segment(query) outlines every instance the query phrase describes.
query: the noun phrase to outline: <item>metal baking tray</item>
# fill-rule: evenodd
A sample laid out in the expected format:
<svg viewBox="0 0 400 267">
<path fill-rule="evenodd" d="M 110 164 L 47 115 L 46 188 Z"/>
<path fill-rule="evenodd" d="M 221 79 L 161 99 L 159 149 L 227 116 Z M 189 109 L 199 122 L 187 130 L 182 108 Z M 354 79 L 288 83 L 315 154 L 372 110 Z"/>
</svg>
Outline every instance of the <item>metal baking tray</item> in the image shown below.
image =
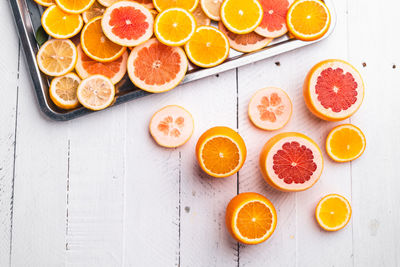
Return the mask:
<svg viewBox="0 0 400 267">
<path fill-rule="evenodd" d="M 43 9 L 32 0 L 9 0 L 14 17 L 18 32 L 25 55 L 26 60 L 41 111 L 51 119 L 59 121 L 67 121 L 93 112 L 82 107 L 71 110 L 63 110 L 54 105 L 49 96 L 49 77 L 41 73 L 37 66 L 36 57 L 39 47 L 35 38 L 35 32 L 40 26 L 40 19 Z M 305 42 L 290 38 L 286 35 L 274 40 L 270 45 L 263 49 L 252 53 L 244 54 L 231 49 L 229 57 L 224 63 L 213 68 L 205 69 L 190 66 L 182 84 L 220 73 L 232 69 L 261 60 L 320 41 L 328 37 L 334 29 L 336 22 L 336 15 L 333 4 L 333 0 L 324 0 L 331 13 L 331 24 L 330 28 L 325 36 L 317 41 Z M 117 105 L 135 99 L 146 96 L 151 94 L 135 87 L 126 75 L 116 87 L 118 92 L 116 96 L 116 102 L 112 105 Z"/>
</svg>

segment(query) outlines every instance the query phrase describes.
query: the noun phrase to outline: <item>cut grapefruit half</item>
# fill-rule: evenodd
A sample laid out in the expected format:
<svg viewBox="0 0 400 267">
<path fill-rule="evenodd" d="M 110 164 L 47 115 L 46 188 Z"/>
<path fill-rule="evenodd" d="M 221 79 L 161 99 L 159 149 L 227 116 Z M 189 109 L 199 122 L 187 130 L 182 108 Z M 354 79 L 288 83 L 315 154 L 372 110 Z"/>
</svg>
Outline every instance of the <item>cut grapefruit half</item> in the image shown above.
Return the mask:
<svg viewBox="0 0 400 267">
<path fill-rule="evenodd" d="M 192 116 L 187 110 L 180 106 L 174 105 L 169 105 L 159 110 L 152 116 L 149 127 L 151 135 L 158 145 L 169 148 L 175 148 L 181 146 L 187 142 L 193 134 L 194 128 L 194 121 Z"/>
<path fill-rule="evenodd" d="M 259 26 L 255 30 L 256 33 L 265 37 L 271 38 L 275 38 L 279 37 L 283 35 L 288 31 L 286 23 L 286 18 L 288 10 L 293 0 L 260 0 L 260 3 L 263 8 L 263 18 Z"/>
<path fill-rule="evenodd" d="M 359 108 L 363 102 L 364 94 L 364 84 L 360 74 L 352 65 L 342 60 L 332 59 L 320 62 L 311 69 L 306 78 L 303 89 L 303 93 L 306 105 L 313 114 L 322 119 L 330 121 L 338 121 L 346 119 L 353 115 Z"/>
<path fill-rule="evenodd" d="M 303 191 L 313 186 L 319 179 L 322 173 L 323 167 L 323 157 L 320 149 L 314 141 L 308 137 L 300 133 L 289 132 L 279 134 L 270 139 L 264 146 L 261 152 L 260 159 L 260 165 L 261 171 L 267 183 L 276 189 L 283 191 Z"/>
<path fill-rule="evenodd" d="M 120 1 L 107 8 L 103 15 L 101 22 L 103 32 L 111 41 L 122 46 L 136 46 L 150 39 L 153 34 L 153 30 L 154 18 L 150 11 L 142 5 L 131 1 Z"/>
<path fill-rule="evenodd" d="M 279 88 L 273 87 L 267 87 L 256 92 L 251 99 L 248 108 L 248 114 L 250 119 L 255 126 L 261 129 L 266 130 L 277 130 L 283 128 L 289 121 L 291 117 L 292 113 L 292 103 L 289 97 L 285 91 Z"/>
<path fill-rule="evenodd" d="M 157 93 L 168 91 L 176 87 L 183 80 L 188 68 L 188 60 L 182 48 L 178 47 L 171 47 L 163 44 L 155 38 L 153 38 L 141 45 L 136 47 L 132 50 L 127 63 L 128 74 L 134 85 L 148 92 Z"/>
<path fill-rule="evenodd" d="M 230 47 L 240 52 L 246 53 L 256 51 L 261 49 L 267 46 L 273 39 L 269 38 L 266 38 L 254 32 L 253 32 L 246 34 L 237 34 L 230 31 L 226 28 L 222 22 L 219 22 L 218 27 L 220 31 L 224 33 L 227 37 L 229 41 Z"/>
</svg>

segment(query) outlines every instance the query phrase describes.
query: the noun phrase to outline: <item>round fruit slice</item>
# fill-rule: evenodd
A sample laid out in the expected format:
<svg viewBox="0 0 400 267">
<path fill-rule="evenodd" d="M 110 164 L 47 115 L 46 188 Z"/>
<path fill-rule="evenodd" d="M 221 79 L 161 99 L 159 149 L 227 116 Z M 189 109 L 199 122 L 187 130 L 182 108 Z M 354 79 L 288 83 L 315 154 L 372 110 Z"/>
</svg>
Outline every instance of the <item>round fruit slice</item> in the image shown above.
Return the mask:
<svg viewBox="0 0 400 267">
<path fill-rule="evenodd" d="M 37 55 L 37 63 L 40 70 L 47 75 L 52 76 L 60 76 L 65 74 L 73 70 L 77 61 L 77 50 L 74 44 L 69 40 L 52 39 L 45 42 L 40 48 Z"/>
<path fill-rule="evenodd" d="M 323 167 L 323 159 L 321 151 L 317 144 L 311 138 L 299 133 L 282 133 L 273 137 L 266 143 L 261 152 L 260 159 L 260 167 L 265 180 L 274 188 L 283 191 L 303 191 L 311 187 L 317 182 L 321 175 Z"/>
<path fill-rule="evenodd" d="M 240 242 L 246 244 L 258 244 L 267 240 L 274 232 L 277 224 L 277 213 L 272 203 L 265 197 L 259 194 L 250 192 L 246 193 L 242 193 L 234 197 L 229 203 L 226 210 L 226 225 L 228 230 L 235 239 Z"/>
<path fill-rule="evenodd" d="M 85 53 L 88 56 L 94 60 L 101 62 L 108 62 L 113 61 L 120 57 L 126 51 L 126 47 L 117 44 L 109 40 L 104 34 L 102 30 L 101 23 L 101 17 L 96 17 L 87 23 L 84 27 L 81 33 L 81 41 L 82 49 Z"/>
<path fill-rule="evenodd" d="M 221 6 L 220 15 L 222 20 L 224 24 L 230 31 L 238 34 L 242 34 L 249 33 L 253 31 L 258 27 L 262 20 L 263 16 L 263 10 L 258 0 L 248 0 L 244 1 L 242 0 L 225 0 Z"/>
<path fill-rule="evenodd" d="M 331 130 L 326 140 L 326 150 L 328 154 L 334 161 L 341 162 L 348 162 L 354 160 L 358 158 L 364 153 L 366 146 L 366 140 L 364 135 L 362 131 L 357 127 L 351 124 L 343 124 L 345 125 L 340 125 Z"/>
<path fill-rule="evenodd" d="M 79 14 L 87 10 L 92 6 L 95 1 L 96 0 L 55 0 L 56 4 L 64 11 L 71 14 Z"/>
<path fill-rule="evenodd" d="M 156 112 L 151 119 L 149 128 L 151 135 L 157 143 L 161 146 L 169 148 L 175 148 L 181 146 L 187 142 L 193 134 L 194 128 L 194 121 L 192 116 L 187 110 L 182 107 L 175 105 L 171 105 L 163 108 Z"/>
<path fill-rule="evenodd" d="M 76 74 L 72 73 L 67 74 L 59 77 L 54 78 L 51 82 L 49 91 L 50 93 L 50 97 L 54 103 L 54 104 L 63 109 L 71 109 L 76 108 L 79 104 L 77 97 L 77 89 L 81 80 Z"/>
<path fill-rule="evenodd" d="M 363 102 L 364 94 L 364 83 L 358 71 L 351 65 L 345 61 L 332 59 L 323 61 L 317 64 L 311 69 L 306 78 L 303 89 L 303 93 L 306 105 L 313 114 L 322 119 L 330 121 L 339 121 L 350 117 L 357 111 Z"/>
<path fill-rule="evenodd" d="M 197 7 L 192 13 L 195 19 L 197 26 L 208 26 L 211 24 L 211 20 L 210 19 L 203 11 L 200 6 L 199 4 Z"/>
<path fill-rule="evenodd" d="M 136 46 L 150 39 L 153 34 L 153 28 L 154 20 L 153 16 L 147 8 L 135 2 L 129 1 L 120 1 L 107 8 L 103 15 L 101 23 L 104 34 L 113 42 L 123 46 Z"/>
<path fill-rule="evenodd" d="M 190 40 L 185 46 L 186 53 L 191 62 L 196 65 L 202 67 L 207 68 L 215 66 L 221 64 L 228 57 L 229 53 L 229 42 L 226 36 L 222 32 L 215 28 L 210 26 L 201 26 L 196 29 L 194 34 Z"/>
<path fill-rule="evenodd" d="M 82 17 L 85 23 L 87 23 L 92 19 L 99 16 L 102 16 L 105 10 L 105 7 L 98 3 L 100 2 L 96 1 L 95 1 L 93 5 L 87 10 L 82 13 Z"/>
<path fill-rule="evenodd" d="M 224 0 L 200 0 L 200 5 L 205 14 L 211 19 L 216 21 L 220 21 L 221 20 L 220 15 L 220 8 L 223 1 Z"/>
<path fill-rule="evenodd" d="M 325 35 L 328 30 L 330 26 L 331 20 L 330 13 L 323 1 L 319 0 L 296 0 L 290 7 L 287 13 L 287 26 L 290 32 L 297 38 L 301 40 L 308 41 L 316 40 L 320 38 Z"/>
<path fill-rule="evenodd" d="M 53 0 L 34 0 L 37 4 L 42 5 L 40 6 L 48 7 L 55 4 L 55 1 Z"/>
<path fill-rule="evenodd" d="M 183 79 L 188 69 L 188 61 L 182 48 L 178 47 L 173 47 L 167 46 L 159 42 L 155 37 L 145 43 L 133 49 L 128 59 L 127 66 L 129 76 L 134 85 L 146 91 L 154 93 L 161 93 L 175 88 Z"/>
<path fill-rule="evenodd" d="M 348 200 L 344 197 L 340 195 L 336 194 L 330 194 L 321 199 L 316 208 L 315 212 L 315 216 L 318 223 L 324 230 L 329 231 L 337 231 L 343 228 L 347 225 L 350 220 L 352 212 L 351 206 Z"/>
<path fill-rule="evenodd" d="M 198 4 L 199 0 L 153 0 L 154 7 L 160 12 L 161 12 L 167 9 L 176 7 L 178 8 L 182 8 L 190 12 L 193 12 L 196 8 Z"/>
<path fill-rule="evenodd" d="M 170 46 L 181 46 L 188 42 L 192 36 L 196 28 L 196 23 L 195 19 L 192 14 L 185 10 L 181 8 L 170 8 L 158 14 L 155 21 L 154 33 L 158 40 L 163 43 Z"/>
<path fill-rule="evenodd" d="M 279 37 L 283 35 L 287 32 L 286 18 L 289 7 L 294 0 L 259 0 L 263 8 L 263 18 L 260 25 L 255 29 L 255 32 L 262 36 L 271 38 L 275 38 Z"/>
<path fill-rule="evenodd" d="M 99 62 L 94 60 L 90 58 L 84 53 L 79 45 L 77 46 L 78 54 L 78 58 L 77 63 L 75 67 L 76 71 L 81 78 L 85 79 L 92 75 L 96 74 L 100 74 L 105 76 L 109 78 L 113 84 L 118 83 L 124 76 L 126 72 L 126 66 L 128 57 L 128 53 L 126 50 L 122 56 L 115 60 L 110 62 Z"/>
<path fill-rule="evenodd" d="M 41 19 L 41 23 L 46 33 L 53 37 L 57 39 L 66 39 L 74 36 L 79 33 L 83 25 L 83 21 L 82 17 L 78 14 L 69 14 L 65 12 L 56 5 L 53 5 L 48 8 L 45 11 L 42 15 Z"/>
<path fill-rule="evenodd" d="M 229 127 L 214 127 L 203 133 L 199 139 L 196 146 L 196 154 L 200 167 L 209 175 L 218 178 L 228 177 L 238 172 L 243 165 L 246 158 L 247 150 L 244 141 L 240 135 Z"/>
<path fill-rule="evenodd" d="M 80 103 L 85 107 L 91 110 L 95 111 L 105 109 L 113 103 L 115 95 L 115 88 L 113 84 L 110 79 L 102 75 L 93 75 L 88 78 L 82 80 L 77 90 L 77 96 Z"/>
<path fill-rule="evenodd" d="M 255 126 L 261 129 L 266 130 L 277 130 L 283 128 L 289 121 L 291 117 L 292 113 L 292 103 L 289 97 L 286 92 L 279 88 L 273 87 L 269 87 L 260 90 L 254 94 L 250 101 L 248 109 L 248 114 L 250 119 Z"/>
<path fill-rule="evenodd" d="M 220 31 L 224 33 L 227 37 L 229 41 L 230 47 L 240 52 L 246 53 L 256 51 L 265 47 L 274 39 L 268 38 L 266 38 L 253 32 L 246 34 L 238 34 L 231 32 L 224 26 L 222 22 L 219 22 L 218 27 Z"/>
<path fill-rule="evenodd" d="M 154 8 L 154 6 L 152 0 L 133 0 L 133 2 L 137 2 L 137 3 L 141 4 L 147 8 L 150 9 Z M 98 0 L 100 4 L 106 7 L 109 7 L 114 4 L 123 0 Z"/>
</svg>

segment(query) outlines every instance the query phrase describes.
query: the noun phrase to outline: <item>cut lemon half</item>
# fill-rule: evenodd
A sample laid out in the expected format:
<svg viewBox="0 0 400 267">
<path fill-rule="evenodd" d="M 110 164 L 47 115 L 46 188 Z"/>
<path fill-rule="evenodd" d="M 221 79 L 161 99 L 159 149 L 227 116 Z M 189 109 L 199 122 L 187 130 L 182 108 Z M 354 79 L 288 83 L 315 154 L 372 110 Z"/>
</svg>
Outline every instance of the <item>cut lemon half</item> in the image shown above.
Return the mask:
<svg viewBox="0 0 400 267">
<path fill-rule="evenodd" d="M 315 216 L 318 223 L 324 230 L 329 231 L 337 231 L 343 228 L 347 225 L 350 220 L 352 212 L 351 206 L 348 200 L 344 197 L 340 195 L 336 194 L 330 194 L 321 199 L 316 208 L 315 212 Z"/>
<path fill-rule="evenodd" d="M 91 110 L 95 111 L 105 109 L 113 103 L 115 95 L 115 88 L 113 84 L 110 79 L 102 75 L 93 75 L 88 78 L 82 80 L 77 90 L 77 96 L 80 103 L 85 107 Z"/>
<path fill-rule="evenodd" d="M 54 103 L 54 104 L 63 109 L 72 109 L 78 106 L 79 102 L 77 98 L 77 89 L 81 81 L 81 79 L 74 73 L 69 73 L 59 77 L 54 78 L 51 83 L 49 91 L 50 93 L 50 97 Z"/>
<path fill-rule="evenodd" d="M 220 8 L 223 1 L 224 0 L 200 0 L 200 5 L 205 14 L 211 19 L 216 21 L 220 21 L 221 20 L 220 15 Z"/>
<path fill-rule="evenodd" d="M 61 9 L 57 5 L 53 5 L 48 7 L 42 15 L 41 19 L 41 23 L 46 33 L 53 37 L 57 39 L 65 39 L 70 38 L 74 36 L 79 33 L 83 25 L 83 21 L 82 17 L 78 14 L 71 14 L 67 13 Z"/>
<path fill-rule="evenodd" d="M 71 14 L 79 14 L 89 9 L 93 4 L 96 0 L 55 0 L 56 4 L 64 11 Z"/>
<path fill-rule="evenodd" d="M 176 7 L 185 9 L 186 10 L 190 12 L 193 12 L 196 8 L 198 4 L 199 0 L 153 0 L 154 7 L 160 12 L 161 12 L 167 9 Z"/>
<path fill-rule="evenodd" d="M 243 34 L 252 32 L 258 27 L 261 22 L 263 18 L 263 10 L 261 5 L 258 0 L 226 0 L 221 4 L 220 14 L 222 21 L 227 28 L 232 32 L 239 34 Z"/>
<path fill-rule="evenodd" d="M 55 4 L 54 0 L 33 0 L 38 4 L 42 6 L 47 7 L 48 7 L 54 4 Z"/>
<path fill-rule="evenodd" d="M 85 23 L 87 23 L 92 19 L 99 16 L 102 16 L 105 10 L 105 7 L 98 3 L 100 2 L 96 1 L 95 1 L 93 5 L 87 10 L 82 13 L 82 17 Z"/>
</svg>

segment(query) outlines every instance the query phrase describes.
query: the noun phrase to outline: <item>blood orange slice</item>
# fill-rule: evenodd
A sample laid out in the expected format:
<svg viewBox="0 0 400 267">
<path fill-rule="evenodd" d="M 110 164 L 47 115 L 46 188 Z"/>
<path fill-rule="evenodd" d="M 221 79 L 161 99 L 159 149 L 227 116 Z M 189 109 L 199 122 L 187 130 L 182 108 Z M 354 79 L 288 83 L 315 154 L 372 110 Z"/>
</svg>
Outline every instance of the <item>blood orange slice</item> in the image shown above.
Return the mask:
<svg viewBox="0 0 400 267">
<path fill-rule="evenodd" d="M 260 90 L 254 94 L 250 101 L 248 109 L 248 114 L 250 119 L 256 127 L 265 130 L 276 130 L 280 129 L 286 125 L 289 121 L 292 114 L 292 103 L 289 97 L 286 92 L 279 88 L 273 87 L 268 87 Z"/>
<path fill-rule="evenodd" d="M 153 34 L 153 30 L 154 18 L 150 11 L 142 5 L 131 1 L 123 1 L 113 4 L 111 7 L 107 8 L 103 15 L 101 23 L 104 34 L 113 42 L 123 46 L 136 46 L 150 39 Z"/>
<path fill-rule="evenodd" d="M 289 8 L 293 0 L 259 0 L 263 8 L 263 18 L 260 25 L 255 29 L 255 32 L 262 36 L 271 38 L 275 38 L 279 37 L 283 35 L 288 31 L 286 23 L 286 16 Z"/>
<path fill-rule="evenodd" d="M 263 148 L 260 157 L 260 167 L 265 180 L 273 187 L 282 191 L 302 191 L 307 189 L 314 185 L 319 179 L 323 169 L 323 159 L 321 151 L 317 144 L 311 138 L 299 133 L 282 133 L 275 136 L 268 141 Z"/>
<path fill-rule="evenodd" d="M 363 102 L 364 94 L 364 84 L 360 74 L 352 65 L 342 60 L 331 59 L 320 62 L 313 67 L 308 74 L 305 80 L 303 91 L 305 102 L 310 111 L 319 118 L 330 121 L 339 121 L 350 117 L 357 111 Z"/>
<path fill-rule="evenodd" d="M 181 146 L 187 142 L 193 134 L 194 128 L 194 121 L 192 116 L 187 110 L 180 106 L 175 105 L 171 105 L 163 108 L 156 112 L 151 119 L 149 127 L 151 135 L 154 139 L 159 145 L 164 147 L 173 148 Z"/>
<path fill-rule="evenodd" d="M 230 45 L 230 47 L 240 52 L 244 52 L 244 53 L 256 51 L 265 47 L 274 39 L 268 38 L 266 38 L 257 34 L 257 33 L 253 32 L 246 34 L 237 34 L 230 31 L 226 28 L 222 22 L 219 22 L 218 27 L 220 31 L 224 33 L 227 37 L 229 41 Z"/>
<path fill-rule="evenodd" d="M 182 48 L 178 47 L 172 47 L 164 45 L 155 38 L 153 38 L 141 45 L 136 47 L 132 50 L 127 63 L 128 74 L 132 82 L 138 87 L 148 92 L 159 93 L 173 89 L 181 82 L 185 75 L 188 68 L 188 60 Z"/>
</svg>

